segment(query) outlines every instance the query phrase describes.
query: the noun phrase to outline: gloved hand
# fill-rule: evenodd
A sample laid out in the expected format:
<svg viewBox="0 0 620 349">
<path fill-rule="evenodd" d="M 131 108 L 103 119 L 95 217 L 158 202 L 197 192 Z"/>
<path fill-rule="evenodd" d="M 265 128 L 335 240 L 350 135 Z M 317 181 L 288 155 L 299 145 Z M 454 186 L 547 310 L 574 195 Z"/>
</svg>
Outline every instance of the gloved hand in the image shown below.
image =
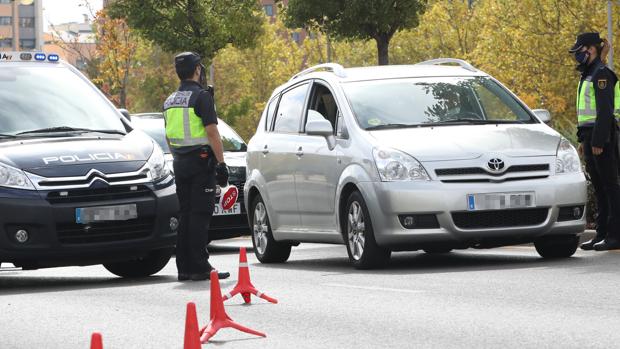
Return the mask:
<svg viewBox="0 0 620 349">
<path fill-rule="evenodd" d="M 215 169 L 216 173 L 216 180 L 217 184 L 221 187 L 224 187 L 228 184 L 229 174 L 227 165 L 223 162 L 217 164 Z"/>
</svg>

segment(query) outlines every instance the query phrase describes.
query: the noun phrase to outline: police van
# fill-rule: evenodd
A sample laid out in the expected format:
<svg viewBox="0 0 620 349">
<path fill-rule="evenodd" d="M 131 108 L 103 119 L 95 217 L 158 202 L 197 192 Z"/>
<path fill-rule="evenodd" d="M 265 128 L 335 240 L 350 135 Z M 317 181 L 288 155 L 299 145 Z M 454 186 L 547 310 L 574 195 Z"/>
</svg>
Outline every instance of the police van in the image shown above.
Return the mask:
<svg viewBox="0 0 620 349">
<path fill-rule="evenodd" d="M 133 130 L 126 116 L 120 111 L 84 76 L 75 68 L 59 59 L 58 55 L 39 52 L 0 52 L 0 263 L 11 263 L 25 270 L 59 266 L 103 264 L 110 272 L 123 277 L 141 277 L 157 273 L 167 264 L 172 254 L 176 239 L 178 203 L 175 192 L 174 180 L 166 165 L 162 149 L 149 136 L 138 130 Z"/>
</svg>

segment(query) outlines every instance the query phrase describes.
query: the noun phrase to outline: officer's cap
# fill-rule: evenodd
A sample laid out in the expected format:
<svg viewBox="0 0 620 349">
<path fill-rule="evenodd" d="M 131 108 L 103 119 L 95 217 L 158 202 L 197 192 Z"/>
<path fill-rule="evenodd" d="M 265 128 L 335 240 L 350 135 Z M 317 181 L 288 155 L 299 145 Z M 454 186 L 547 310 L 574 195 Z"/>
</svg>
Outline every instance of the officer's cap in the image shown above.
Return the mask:
<svg viewBox="0 0 620 349">
<path fill-rule="evenodd" d="M 585 46 L 590 46 L 599 44 L 603 41 L 600 36 L 598 32 L 589 32 L 585 33 L 578 34 L 576 41 L 572 47 L 568 52 L 572 53 L 576 52 Z"/>
<path fill-rule="evenodd" d="M 175 67 L 179 72 L 179 70 L 184 71 L 193 71 L 201 62 L 201 56 L 196 53 L 192 52 L 184 52 L 175 56 Z"/>
</svg>

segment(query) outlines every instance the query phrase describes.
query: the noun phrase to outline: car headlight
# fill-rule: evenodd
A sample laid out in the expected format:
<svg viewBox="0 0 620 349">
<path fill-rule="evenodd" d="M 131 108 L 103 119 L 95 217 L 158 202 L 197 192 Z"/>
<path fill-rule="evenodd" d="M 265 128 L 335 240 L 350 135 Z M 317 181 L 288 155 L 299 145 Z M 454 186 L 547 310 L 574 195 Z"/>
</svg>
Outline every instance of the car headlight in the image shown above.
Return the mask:
<svg viewBox="0 0 620 349">
<path fill-rule="evenodd" d="M 20 189 L 35 190 L 34 186 L 23 171 L 19 169 L 0 163 L 0 187 L 4 187 Z"/>
<path fill-rule="evenodd" d="M 557 150 L 556 159 L 556 174 L 578 173 L 582 171 L 581 164 L 578 153 L 574 146 L 566 139 L 562 138 L 560 142 Z"/>
<path fill-rule="evenodd" d="M 373 155 L 382 181 L 429 181 L 430 177 L 422 165 L 415 159 L 409 155 L 393 149 L 385 148 L 373 149 Z"/>
<path fill-rule="evenodd" d="M 166 163 L 163 151 L 159 145 L 153 143 L 153 152 L 147 163 L 150 173 L 152 181 L 158 181 L 168 176 L 170 172 Z"/>
</svg>

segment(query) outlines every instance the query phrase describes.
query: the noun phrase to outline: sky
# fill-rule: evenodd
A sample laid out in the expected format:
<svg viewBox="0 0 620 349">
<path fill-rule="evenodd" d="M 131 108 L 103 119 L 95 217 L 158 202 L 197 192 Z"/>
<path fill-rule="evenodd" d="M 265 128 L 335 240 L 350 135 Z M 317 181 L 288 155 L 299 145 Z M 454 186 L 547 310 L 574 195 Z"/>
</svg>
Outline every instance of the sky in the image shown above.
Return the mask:
<svg viewBox="0 0 620 349">
<path fill-rule="evenodd" d="M 70 22 L 82 22 L 84 19 L 82 14 L 88 14 L 90 18 L 90 11 L 83 5 L 87 1 L 90 3 L 94 13 L 102 8 L 102 0 L 47 0 L 43 0 L 43 19 L 44 29 L 47 33 L 50 24 L 60 24 Z"/>
</svg>

